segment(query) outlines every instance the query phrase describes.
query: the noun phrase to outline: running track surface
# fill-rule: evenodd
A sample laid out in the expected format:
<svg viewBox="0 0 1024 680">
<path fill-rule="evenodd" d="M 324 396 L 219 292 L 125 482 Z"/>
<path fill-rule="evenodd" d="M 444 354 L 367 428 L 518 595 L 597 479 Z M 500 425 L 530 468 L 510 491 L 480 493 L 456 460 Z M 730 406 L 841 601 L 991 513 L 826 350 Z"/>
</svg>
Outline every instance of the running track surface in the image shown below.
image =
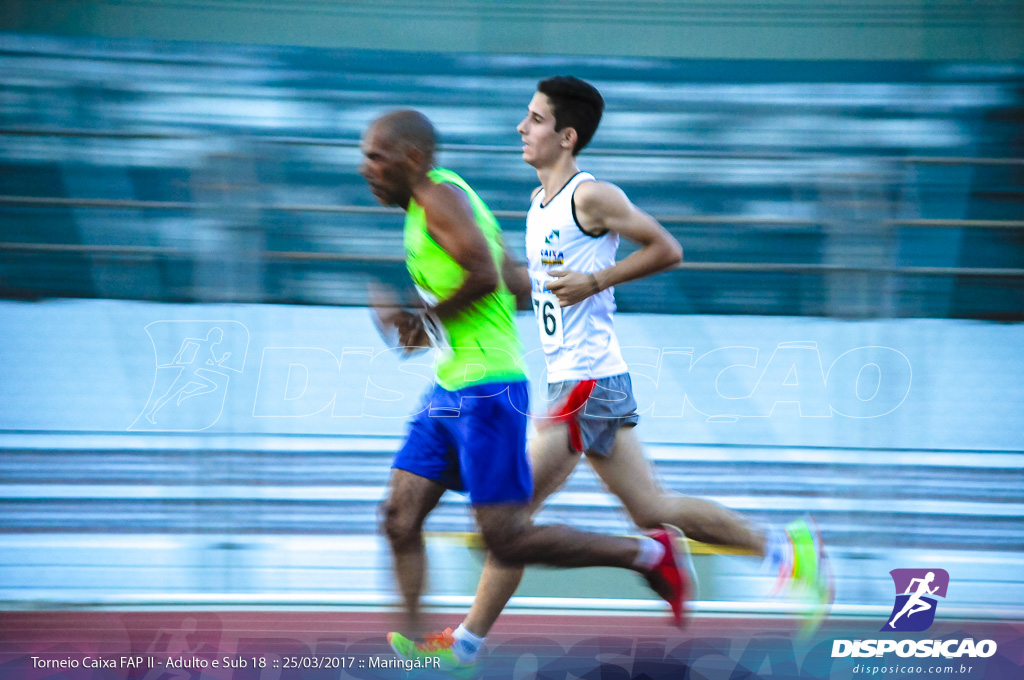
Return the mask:
<svg viewBox="0 0 1024 680">
<path fill-rule="evenodd" d="M 424 671 L 406 672 L 387 663 L 396 660 L 384 637 L 399 624 L 397 615 L 379 612 L 319 611 L 194 611 L 60 611 L 0 612 L 0 680 L 88 679 L 95 680 L 245 679 L 422 678 L 450 676 Z M 999 652 L 989 659 L 908 659 L 912 665 L 955 667 L 955 674 L 926 672 L 928 678 L 953 677 L 995 679 L 1024 678 L 1024 623 L 937 622 L 925 633 L 894 635 L 879 632 L 879 621 L 829 621 L 810 639 L 800 639 L 795 619 L 698 617 L 682 632 L 669 626 L 667 616 L 624 617 L 595 614 L 505 614 L 492 632 L 474 677 L 561 680 L 649 680 L 697 678 L 850 678 L 855 664 L 908 664 L 894 654 L 882 659 L 831 658 L 834 639 L 995 639 Z M 435 615 L 427 620 L 431 627 L 457 626 L 461 615 Z M 882 677 L 917 677 L 912 671 Z M 964 676 L 960 665 L 973 665 L 974 669 Z"/>
</svg>

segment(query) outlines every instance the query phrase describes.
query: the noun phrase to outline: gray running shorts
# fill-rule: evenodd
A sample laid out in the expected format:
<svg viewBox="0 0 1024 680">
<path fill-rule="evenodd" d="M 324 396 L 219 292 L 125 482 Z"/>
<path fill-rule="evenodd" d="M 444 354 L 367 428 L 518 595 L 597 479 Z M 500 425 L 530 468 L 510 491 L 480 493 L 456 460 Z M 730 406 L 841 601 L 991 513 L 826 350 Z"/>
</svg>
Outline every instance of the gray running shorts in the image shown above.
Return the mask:
<svg viewBox="0 0 1024 680">
<path fill-rule="evenodd" d="M 632 427 L 638 423 L 639 417 L 636 412 L 637 404 L 634 397 L 629 373 L 624 374 L 598 379 L 594 391 L 587 402 L 579 419 L 581 425 L 584 448 L 587 453 L 594 453 L 605 456 L 610 454 L 618 430 L 622 427 Z M 548 401 L 553 404 L 567 397 L 572 389 L 580 381 L 565 381 L 548 384 Z"/>
</svg>

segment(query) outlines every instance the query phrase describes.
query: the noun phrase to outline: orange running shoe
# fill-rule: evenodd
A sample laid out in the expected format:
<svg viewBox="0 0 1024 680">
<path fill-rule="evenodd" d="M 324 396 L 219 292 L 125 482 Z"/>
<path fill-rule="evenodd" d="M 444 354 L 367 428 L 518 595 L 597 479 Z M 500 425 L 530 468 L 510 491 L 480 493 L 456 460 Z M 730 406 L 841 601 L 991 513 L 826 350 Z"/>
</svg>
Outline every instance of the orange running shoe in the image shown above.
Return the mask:
<svg viewBox="0 0 1024 680">
<path fill-rule="evenodd" d="M 446 628 L 443 632 L 425 635 L 423 643 L 417 643 L 396 632 L 390 632 L 387 636 L 388 643 L 399 657 L 414 664 L 416 669 L 428 670 L 433 669 L 448 671 L 457 677 L 466 680 L 472 676 L 476 667 L 476 663 L 464 663 L 457 657 L 452 648 L 456 642 L 452 628 Z"/>
</svg>

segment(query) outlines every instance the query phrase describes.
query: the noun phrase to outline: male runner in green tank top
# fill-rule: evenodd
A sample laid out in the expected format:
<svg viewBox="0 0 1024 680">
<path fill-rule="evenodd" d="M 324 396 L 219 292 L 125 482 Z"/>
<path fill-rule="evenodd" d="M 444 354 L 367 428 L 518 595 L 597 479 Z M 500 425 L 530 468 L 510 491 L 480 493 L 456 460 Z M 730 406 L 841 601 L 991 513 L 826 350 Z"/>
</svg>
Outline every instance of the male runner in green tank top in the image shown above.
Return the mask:
<svg viewBox="0 0 1024 680">
<path fill-rule="evenodd" d="M 467 492 L 485 544 L 495 558 L 508 565 L 537 563 L 563 567 L 610 566 L 632 569 L 645 577 L 653 589 L 679 612 L 689 587 L 688 574 L 681 573 L 672 533 L 661 529 L 641 539 L 589 533 L 558 525 L 534 525 L 528 508 L 534 490 L 526 446 L 528 391 L 526 378 L 518 364 L 522 352 L 514 318 L 515 301 L 499 275 L 505 257 L 499 226 L 481 198 L 455 173 L 433 167 L 435 132 L 429 121 L 419 112 L 406 110 L 389 113 L 374 122 L 363 135 L 361 172 L 378 202 L 406 209 L 405 242 L 407 266 L 426 306 L 418 312 L 391 311 L 378 319 L 397 328 L 402 345 L 410 348 L 421 344 L 426 333 L 439 353 L 436 383 L 410 424 L 408 435 L 394 460 L 382 527 L 390 542 L 395 571 L 405 603 L 410 634 L 420 632 L 419 603 L 424 580 L 425 558 L 422 530 L 424 520 L 447 489 Z"/>
</svg>

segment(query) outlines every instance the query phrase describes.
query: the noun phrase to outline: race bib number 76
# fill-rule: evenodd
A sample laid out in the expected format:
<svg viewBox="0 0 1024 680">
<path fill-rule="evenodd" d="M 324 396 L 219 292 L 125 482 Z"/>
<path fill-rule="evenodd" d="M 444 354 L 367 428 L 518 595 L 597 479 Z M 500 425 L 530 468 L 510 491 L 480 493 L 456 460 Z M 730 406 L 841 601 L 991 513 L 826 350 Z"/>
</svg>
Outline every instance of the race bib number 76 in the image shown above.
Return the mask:
<svg viewBox="0 0 1024 680">
<path fill-rule="evenodd" d="M 559 347 L 563 345 L 563 323 L 561 309 L 557 297 L 549 292 L 541 292 L 533 291 L 532 300 L 539 327 L 542 344 L 546 347 Z"/>
</svg>

